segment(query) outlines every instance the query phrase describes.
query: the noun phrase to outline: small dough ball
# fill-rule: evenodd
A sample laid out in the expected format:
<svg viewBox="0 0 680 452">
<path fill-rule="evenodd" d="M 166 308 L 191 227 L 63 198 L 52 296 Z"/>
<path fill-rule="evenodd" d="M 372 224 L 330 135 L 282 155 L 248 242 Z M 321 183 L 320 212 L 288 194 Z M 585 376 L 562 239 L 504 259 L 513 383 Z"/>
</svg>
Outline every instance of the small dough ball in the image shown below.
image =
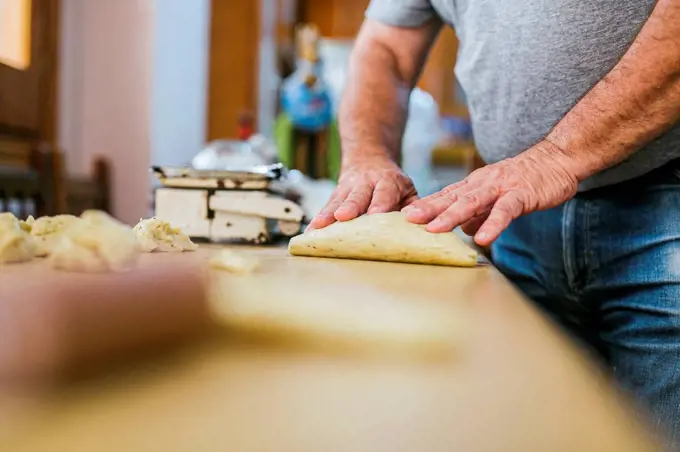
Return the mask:
<svg viewBox="0 0 680 452">
<path fill-rule="evenodd" d="M 0 216 L 0 264 L 26 262 L 33 259 L 35 251 L 35 243 L 33 239 L 22 224 L 23 222 L 19 220 L 11 213 L 2 213 Z"/>
<path fill-rule="evenodd" d="M 34 237 L 36 244 L 36 256 L 41 257 L 48 256 L 59 242 L 61 237 L 65 231 L 81 220 L 77 217 L 72 215 L 57 215 L 52 217 L 48 216 L 40 217 L 37 219 L 29 218 L 26 223 L 30 230 L 31 235 Z"/>
<path fill-rule="evenodd" d="M 231 250 L 225 249 L 214 255 L 210 261 L 210 266 L 215 269 L 227 271 L 238 274 L 249 274 L 256 270 L 259 266 L 259 260 L 252 256 L 248 256 Z"/>
<path fill-rule="evenodd" d="M 66 271 L 92 273 L 129 271 L 135 264 L 140 253 L 132 229 L 116 220 L 104 212 L 91 210 L 82 214 L 79 221 L 75 223 L 63 233 L 51 254 L 51 263 L 54 268 Z"/>
<path fill-rule="evenodd" d="M 146 220 L 142 219 L 133 229 L 135 233 L 141 251 L 149 253 L 152 252 L 171 252 L 194 251 L 199 247 L 191 241 L 189 237 L 182 232 L 179 228 L 175 228 L 168 222 L 154 217 Z"/>
</svg>

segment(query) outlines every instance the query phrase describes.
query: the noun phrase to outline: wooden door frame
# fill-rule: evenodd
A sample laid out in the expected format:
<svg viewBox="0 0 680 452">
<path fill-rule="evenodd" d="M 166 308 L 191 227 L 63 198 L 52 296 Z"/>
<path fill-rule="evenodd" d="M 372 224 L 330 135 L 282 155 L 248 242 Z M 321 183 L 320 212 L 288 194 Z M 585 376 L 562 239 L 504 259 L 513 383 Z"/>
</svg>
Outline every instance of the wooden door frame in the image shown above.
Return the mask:
<svg viewBox="0 0 680 452">
<path fill-rule="evenodd" d="M 42 90 L 40 94 L 41 114 L 40 127 L 41 141 L 48 143 L 53 149 L 57 149 L 57 114 L 58 108 L 59 70 L 60 16 L 61 0 L 41 0 L 49 4 L 42 19 L 44 30 L 42 55 L 43 63 L 41 74 L 40 86 Z"/>
<path fill-rule="evenodd" d="M 206 140 L 237 137 L 237 124 L 240 113 L 250 113 L 255 121 L 255 129 L 266 132 L 273 127 L 272 116 L 276 114 L 277 108 L 272 109 L 272 101 L 278 107 L 278 97 L 273 100 L 264 96 L 274 96 L 273 82 L 262 78 L 270 71 L 275 71 L 280 76 L 285 76 L 285 70 L 293 60 L 294 46 L 292 41 L 294 26 L 301 17 L 303 0 L 211 0 L 210 40 Z"/>
<path fill-rule="evenodd" d="M 31 15 L 31 53 L 32 67 L 28 70 L 33 70 L 36 78 L 35 84 L 38 88 L 37 99 L 37 119 L 35 127 L 28 128 L 4 124 L 0 120 L 0 135 L 18 139 L 46 143 L 52 147 L 56 146 L 57 108 L 59 32 L 59 24 L 60 0 L 32 0 Z M 11 81 L 13 77 L 7 72 L 8 76 L 0 77 L 0 81 Z M 14 69 L 6 67 L 6 71 L 13 71 Z"/>
<path fill-rule="evenodd" d="M 208 141 L 220 138 L 233 138 L 237 136 L 238 121 L 240 114 L 249 112 L 257 119 L 258 69 L 258 61 L 260 38 L 260 0 L 212 0 L 210 26 L 209 77 L 208 83 L 207 128 L 206 133 Z"/>
</svg>

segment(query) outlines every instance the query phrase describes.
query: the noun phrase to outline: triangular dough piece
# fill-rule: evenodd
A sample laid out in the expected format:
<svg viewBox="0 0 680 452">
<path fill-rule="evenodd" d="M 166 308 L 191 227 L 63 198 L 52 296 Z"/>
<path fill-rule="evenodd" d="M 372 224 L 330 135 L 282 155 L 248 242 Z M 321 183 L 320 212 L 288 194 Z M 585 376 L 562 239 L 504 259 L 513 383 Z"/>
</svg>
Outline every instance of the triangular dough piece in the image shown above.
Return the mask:
<svg viewBox="0 0 680 452">
<path fill-rule="evenodd" d="M 355 259 L 469 267 L 477 265 L 477 252 L 470 248 L 454 232 L 444 233 L 432 233 L 427 231 L 424 225 L 410 223 L 401 212 L 369 214 L 347 222 L 337 222 L 322 229 L 313 230 L 293 238 L 289 244 L 289 251 L 291 255 Z"/>
</svg>

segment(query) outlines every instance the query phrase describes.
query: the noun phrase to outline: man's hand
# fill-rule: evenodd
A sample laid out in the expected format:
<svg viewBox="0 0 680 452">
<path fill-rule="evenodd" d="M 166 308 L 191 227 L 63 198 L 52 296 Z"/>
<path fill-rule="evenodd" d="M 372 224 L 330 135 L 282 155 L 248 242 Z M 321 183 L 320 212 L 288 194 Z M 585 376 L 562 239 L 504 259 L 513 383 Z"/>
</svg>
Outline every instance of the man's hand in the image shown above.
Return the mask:
<svg viewBox="0 0 680 452">
<path fill-rule="evenodd" d="M 577 192 L 578 180 L 571 169 L 571 162 L 560 150 L 545 140 L 516 157 L 499 162 L 479 169 L 470 174 L 465 180 L 447 187 L 441 191 L 417 201 L 403 209 L 410 221 L 420 224 L 426 224 L 429 232 L 447 232 L 462 224 L 466 234 L 475 236 L 475 242 L 482 246 L 489 246 L 515 218 L 536 211 L 555 207 L 572 198 Z"/>
<path fill-rule="evenodd" d="M 398 210 L 418 199 L 416 191 L 411 181 L 391 159 L 384 157 L 374 157 L 349 165 L 343 169 L 338 185 L 325 207 L 311 222 L 308 229 L 317 229 L 325 227 L 337 221 L 347 221 L 355 218 L 365 213 L 378 213 Z"/>
</svg>

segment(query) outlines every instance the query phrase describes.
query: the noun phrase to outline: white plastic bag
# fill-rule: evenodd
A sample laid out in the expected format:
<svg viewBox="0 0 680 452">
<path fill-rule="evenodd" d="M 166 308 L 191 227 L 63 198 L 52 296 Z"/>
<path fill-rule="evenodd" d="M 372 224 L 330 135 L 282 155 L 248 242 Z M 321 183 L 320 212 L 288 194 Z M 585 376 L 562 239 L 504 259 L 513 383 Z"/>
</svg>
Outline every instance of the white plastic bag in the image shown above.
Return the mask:
<svg viewBox="0 0 680 452">
<path fill-rule="evenodd" d="M 426 196 L 436 191 L 436 186 L 431 159 L 433 150 L 440 141 L 443 134 L 440 117 L 439 108 L 433 97 L 425 91 L 415 87 L 410 97 L 409 112 L 402 144 L 402 168 L 407 175 L 411 177 L 420 196 Z"/>
<path fill-rule="evenodd" d="M 254 150 L 250 143 L 236 140 L 217 140 L 207 144 L 209 145 L 192 159 L 192 167 L 199 170 L 247 170 L 255 166 L 266 164 L 266 160 Z"/>
<path fill-rule="evenodd" d="M 272 187 L 281 191 L 292 190 L 300 195 L 300 205 L 304 213 L 306 219 L 310 220 L 318 215 L 330 198 L 336 186 L 334 182 L 326 179 L 318 180 L 314 180 L 307 177 L 298 170 L 290 170 L 284 180 L 272 184 Z"/>
<path fill-rule="evenodd" d="M 333 111 L 336 116 L 342 92 L 346 82 L 349 58 L 353 45 L 353 40 L 321 39 L 319 43 L 319 54 L 322 61 L 322 76 L 326 84 L 331 99 Z"/>
</svg>

